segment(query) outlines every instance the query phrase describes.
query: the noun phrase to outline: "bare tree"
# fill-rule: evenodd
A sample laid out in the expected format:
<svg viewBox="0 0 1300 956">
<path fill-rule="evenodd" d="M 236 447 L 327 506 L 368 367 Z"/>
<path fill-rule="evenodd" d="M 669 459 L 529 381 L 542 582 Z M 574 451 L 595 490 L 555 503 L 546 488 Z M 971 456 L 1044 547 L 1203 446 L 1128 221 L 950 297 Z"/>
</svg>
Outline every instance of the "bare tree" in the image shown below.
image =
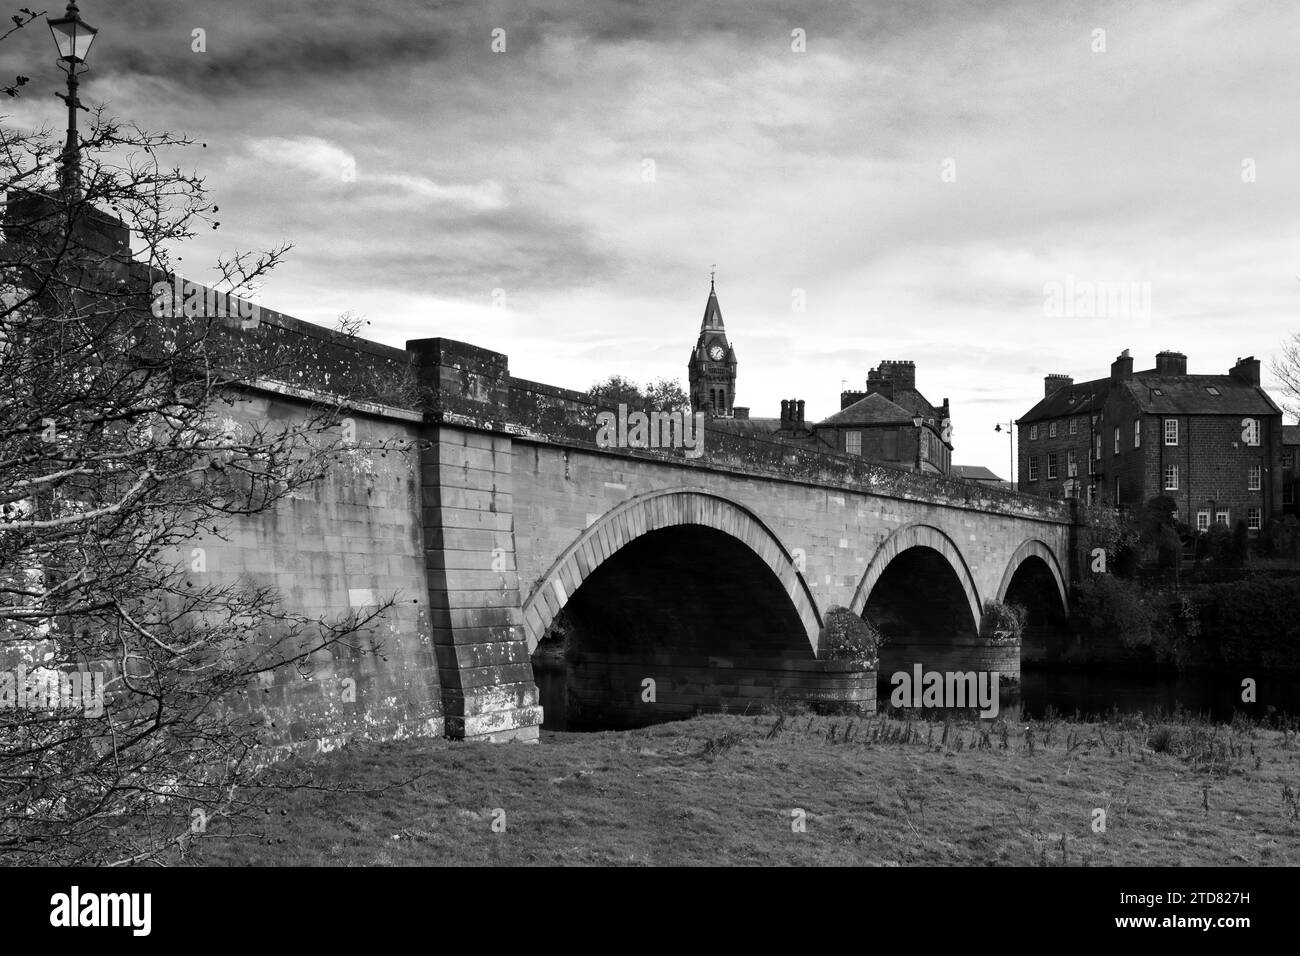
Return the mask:
<svg viewBox="0 0 1300 956">
<path fill-rule="evenodd" d="M 0 251 L 0 863 L 112 863 L 164 860 L 186 846 L 195 820 L 236 820 L 257 806 L 269 729 L 249 701 L 258 677 L 347 644 L 349 654 L 375 653 L 366 631 L 393 602 L 326 620 L 289 608 L 272 586 L 246 578 L 217 580 L 196 573 L 195 544 L 222 539 L 234 522 L 256 520 L 325 476 L 334 456 L 347 453 L 339 424 L 348 396 L 318 402 L 291 424 L 260 422 L 238 413 L 248 381 L 282 378 L 287 358 L 263 337 L 254 341 L 240 316 L 200 314 L 158 292 L 157 280 L 171 281 L 171 251 L 198 229 L 217 226 L 203 181 L 163 160 L 191 143 L 183 136 L 148 131 L 93 113 L 80 146 L 80 187 L 72 192 L 56 183 L 63 146 L 45 131 L 19 132 L 0 126 L 0 189 L 5 193 L 5 241 Z M 288 250 L 284 247 L 261 254 L 238 254 L 217 263 L 215 286 L 234 296 L 248 296 Z M 135 254 L 121 247 L 121 224 L 129 227 Z"/>
<path fill-rule="evenodd" d="M 1300 421 L 1300 333 L 1293 333 L 1290 339 L 1283 346 L 1280 356 L 1276 357 L 1271 364 L 1272 370 L 1280 383 L 1284 394 L 1290 401 L 1283 401 L 1285 412 Z"/>
</svg>

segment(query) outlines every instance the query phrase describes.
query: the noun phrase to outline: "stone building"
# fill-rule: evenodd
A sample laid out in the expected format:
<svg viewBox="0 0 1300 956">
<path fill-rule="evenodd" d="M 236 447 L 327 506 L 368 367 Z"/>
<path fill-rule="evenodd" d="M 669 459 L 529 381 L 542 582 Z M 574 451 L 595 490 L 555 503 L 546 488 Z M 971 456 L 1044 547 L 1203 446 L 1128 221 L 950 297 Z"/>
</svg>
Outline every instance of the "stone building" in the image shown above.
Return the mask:
<svg viewBox="0 0 1300 956">
<path fill-rule="evenodd" d="M 842 391 L 841 410 L 814 425 L 812 430 L 823 443 L 843 453 L 860 455 L 870 460 L 931 473 L 948 474 L 951 470 L 951 430 L 948 398 L 939 406 L 932 405 L 916 388 L 916 367 L 913 361 L 882 361 L 880 367 L 869 370 L 865 391 Z"/>
<path fill-rule="evenodd" d="M 1020 490 L 1049 497 L 1085 497 L 1088 501 L 1134 507 L 1160 495 L 1176 501 L 1179 519 L 1203 530 L 1216 521 L 1232 526 L 1240 518 L 1253 533 L 1283 511 L 1282 412 L 1260 385 L 1260 363 L 1253 356 L 1238 360 L 1226 374 L 1188 374 L 1186 355 L 1169 351 L 1158 353 L 1155 368 L 1135 372 L 1127 349 L 1112 364 L 1109 377 L 1076 384 L 1070 376 L 1052 375 L 1045 379 L 1045 397 L 1018 421 L 1020 448 Z"/>
</svg>

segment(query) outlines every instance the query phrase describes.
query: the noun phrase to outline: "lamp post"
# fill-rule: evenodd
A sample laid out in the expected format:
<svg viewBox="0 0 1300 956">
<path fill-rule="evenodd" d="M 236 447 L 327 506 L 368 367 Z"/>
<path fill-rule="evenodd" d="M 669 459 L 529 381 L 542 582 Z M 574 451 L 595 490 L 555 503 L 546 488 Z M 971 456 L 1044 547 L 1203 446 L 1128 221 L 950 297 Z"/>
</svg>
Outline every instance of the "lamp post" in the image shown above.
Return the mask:
<svg viewBox="0 0 1300 956">
<path fill-rule="evenodd" d="M 999 423 L 995 425 L 995 432 L 1001 433 L 1004 430 L 1002 425 L 1006 425 L 1005 431 L 1009 440 L 1009 480 L 1013 489 L 1015 488 L 1014 469 L 1014 422 L 1010 421 L 1006 423 Z"/>
<path fill-rule="evenodd" d="M 63 194 L 68 201 L 75 201 L 79 196 L 80 179 L 79 174 L 77 125 L 77 108 L 83 108 L 77 98 L 79 66 L 82 73 L 86 70 L 85 59 L 98 30 L 81 19 L 75 0 L 69 0 L 64 17 L 47 20 L 59 54 L 59 60 L 67 74 L 68 93 L 56 94 L 66 101 L 68 108 L 68 125 L 60 183 Z"/>
<path fill-rule="evenodd" d="M 916 471 L 920 474 L 922 470 L 921 457 L 921 428 L 924 421 L 923 416 L 912 416 L 912 423 L 916 429 Z"/>
</svg>

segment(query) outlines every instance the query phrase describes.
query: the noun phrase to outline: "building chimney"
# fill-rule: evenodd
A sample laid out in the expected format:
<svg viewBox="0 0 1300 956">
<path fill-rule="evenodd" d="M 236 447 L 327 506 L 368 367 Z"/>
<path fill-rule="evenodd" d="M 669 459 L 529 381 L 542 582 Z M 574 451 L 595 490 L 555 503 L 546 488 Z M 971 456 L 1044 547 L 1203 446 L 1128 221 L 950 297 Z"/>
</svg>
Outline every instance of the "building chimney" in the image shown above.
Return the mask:
<svg viewBox="0 0 1300 956">
<path fill-rule="evenodd" d="M 869 393 L 862 391 L 841 391 L 841 411 L 865 397 Z"/>
<path fill-rule="evenodd" d="M 1115 382 L 1127 380 L 1131 378 L 1133 373 L 1133 360 L 1128 349 L 1125 349 L 1116 359 L 1112 364 L 1111 369 L 1111 380 Z"/>
<path fill-rule="evenodd" d="M 1067 375 L 1056 373 L 1045 376 L 1044 381 L 1044 398 L 1048 397 L 1061 388 L 1072 385 L 1073 383 L 1073 378 Z"/>
<path fill-rule="evenodd" d="M 878 393 L 891 400 L 893 395 L 893 380 L 885 377 L 883 371 L 885 363 L 879 368 L 874 368 L 869 370 L 866 382 L 866 390 L 868 395 Z"/>
<path fill-rule="evenodd" d="M 1244 358 L 1238 358 L 1236 365 L 1229 370 L 1229 375 L 1234 379 L 1256 386 L 1260 385 L 1261 362 L 1252 356 Z"/>
<path fill-rule="evenodd" d="M 902 361 L 882 361 L 879 367 L 880 378 L 892 382 L 896 388 L 902 388 L 915 389 L 915 362 L 908 360 Z"/>
<path fill-rule="evenodd" d="M 745 420 L 749 419 L 750 407 L 742 406 L 733 406 L 732 412 L 735 419 Z"/>
<path fill-rule="evenodd" d="M 1162 351 L 1156 355 L 1156 370 L 1158 375 L 1187 375 L 1187 356 L 1183 353 L 1172 351 Z"/>
<path fill-rule="evenodd" d="M 805 400 L 797 400 L 795 403 L 797 407 L 795 413 L 795 424 L 797 428 L 802 429 L 805 427 Z"/>
<path fill-rule="evenodd" d="M 781 429 L 784 430 L 790 427 L 791 416 L 790 407 L 790 400 L 781 400 L 781 413 L 780 417 L 781 425 Z"/>
</svg>

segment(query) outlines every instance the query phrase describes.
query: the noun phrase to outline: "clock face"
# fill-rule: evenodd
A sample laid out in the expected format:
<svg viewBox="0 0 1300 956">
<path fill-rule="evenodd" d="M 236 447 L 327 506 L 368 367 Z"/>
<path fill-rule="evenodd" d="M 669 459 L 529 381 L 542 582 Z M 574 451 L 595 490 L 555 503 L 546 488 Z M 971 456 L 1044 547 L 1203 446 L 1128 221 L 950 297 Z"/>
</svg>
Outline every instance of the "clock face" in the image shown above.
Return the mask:
<svg viewBox="0 0 1300 956">
<path fill-rule="evenodd" d="M 708 355 L 715 361 L 721 361 L 724 355 L 724 351 L 720 345 L 715 344 L 709 348 Z"/>
</svg>

